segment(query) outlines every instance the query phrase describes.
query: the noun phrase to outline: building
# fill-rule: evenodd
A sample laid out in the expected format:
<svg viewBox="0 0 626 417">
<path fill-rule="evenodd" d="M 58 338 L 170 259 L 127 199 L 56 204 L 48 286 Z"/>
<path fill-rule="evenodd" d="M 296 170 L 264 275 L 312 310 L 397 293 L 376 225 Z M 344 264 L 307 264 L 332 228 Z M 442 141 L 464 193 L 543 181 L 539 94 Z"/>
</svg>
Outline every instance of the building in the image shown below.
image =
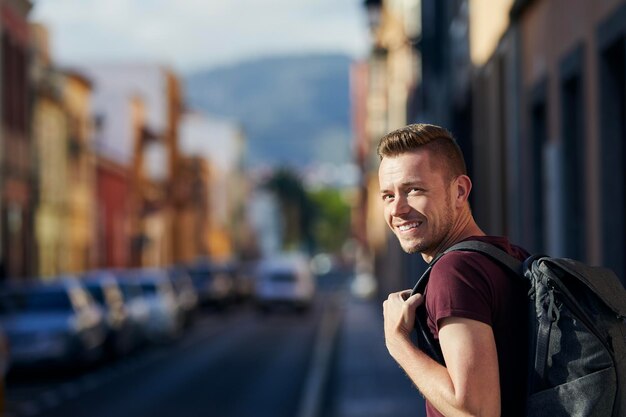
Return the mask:
<svg viewBox="0 0 626 417">
<path fill-rule="evenodd" d="M 217 260 L 226 260 L 248 252 L 247 246 L 251 245 L 249 224 L 246 209 L 249 186 L 244 165 L 245 155 L 245 140 L 243 131 L 239 125 L 231 121 L 202 114 L 198 112 L 188 111 L 182 116 L 180 132 L 180 151 L 182 155 L 203 157 L 208 163 L 208 180 L 207 247 L 209 256 Z"/>
<path fill-rule="evenodd" d="M 31 79 L 33 87 L 32 112 L 32 135 L 35 152 L 34 164 L 36 171 L 37 194 L 34 224 L 34 232 L 37 245 L 37 276 L 44 278 L 56 276 L 63 272 L 66 265 L 65 258 L 67 252 L 65 228 L 68 214 L 68 169 L 68 124 L 63 101 L 62 76 L 52 65 L 48 49 L 48 32 L 41 24 L 31 24 L 32 52 Z"/>
<path fill-rule="evenodd" d="M 626 282 L 626 155 L 625 105 L 626 99 L 625 45 L 626 37 L 626 1 L 589 2 L 581 1 L 555 1 L 515 2 L 512 12 L 513 21 L 519 26 L 521 41 L 521 112 L 523 168 L 531 166 L 537 169 L 523 169 L 520 177 L 532 179 L 524 182 L 523 191 L 533 196 L 534 203 L 525 202 L 523 222 L 534 234 L 524 235 L 525 240 L 544 243 L 544 248 L 549 252 L 609 266 Z M 544 225 L 542 229 L 531 227 L 536 223 Z"/>
<path fill-rule="evenodd" d="M 1 0 L 0 5 L 0 98 L 0 206 L 0 276 L 16 278 L 31 275 L 36 271 L 36 260 L 33 227 L 34 208 L 33 189 L 34 177 L 30 121 L 30 84 L 28 75 L 29 65 L 30 33 L 27 18 L 32 2 L 25 0 Z"/>
<path fill-rule="evenodd" d="M 190 262 L 200 258 L 205 258 L 209 256 L 209 216 L 210 212 L 209 203 L 210 182 L 209 165 L 205 157 L 201 156 L 181 156 L 176 175 L 176 185 L 174 189 L 174 196 L 176 207 L 174 256 L 175 262 Z"/>
<path fill-rule="evenodd" d="M 63 258 L 64 262 L 64 272 L 75 273 L 83 272 L 95 266 L 96 252 L 96 221 L 97 217 L 96 206 L 96 171 L 95 156 L 93 152 L 93 126 L 91 112 L 91 100 L 92 84 L 86 77 L 79 72 L 71 70 L 65 70 L 61 72 L 62 82 L 62 101 L 67 121 L 67 146 L 63 149 L 67 150 L 66 167 L 67 201 L 66 205 L 67 215 L 62 233 L 66 239 L 66 244 Z M 48 157 L 42 154 L 42 159 Z"/>
<path fill-rule="evenodd" d="M 516 27 L 510 24 L 509 13 L 513 2 L 509 0 L 497 2 L 496 7 L 490 1 L 470 1 L 470 26 L 471 58 L 474 69 L 472 75 L 472 142 L 469 155 L 473 169 L 470 173 L 474 184 L 471 197 L 474 216 L 485 232 L 489 234 L 509 236 L 513 241 L 520 242 L 522 202 L 520 193 L 512 192 L 521 186 L 515 182 L 520 178 L 518 174 L 521 164 L 520 155 L 520 129 L 518 118 L 520 110 L 519 71 L 520 67 L 519 54 L 519 34 Z"/>
<path fill-rule="evenodd" d="M 626 223 L 623 214 L 626 209 L 626 156 L 624 120 L 626 83 L 625 66 L 626 2 L 617 0 L 602 2 L 538 0 L 501 2 L 496 9 L 490 2 L 472 1 L 472 59 L 475 65 L 474 90 L 475 182 L 479 190 L 474 205 L 476 215 L 489 233 L 506 234 L 532 251 L 573 258 L 610 267 L 624 280 L 626 275 Z"/>
<path fill-rule="evenodd" d="M 365 224 L 365 230 L 355 230 L 355 235 L 361 238 L 357 262 L 362 277 L 372 275 L 374 279 L 386 277 L 378 280 L 379 293 L 384 294 L 407 287 L 415 278 L 421 265 L 421 258 L 404 254 L 395 238 L 391 238 L 382 214 L 382 205 L 379 197 L 377 144 L 381 137 L 390 131 L 402 127 L 411 121 L 416 91 L 421 82 L 421 55 L 417 47 L 421 36 L 422 21 L 421 16 L 422 8 L 420 0 L 364 0 L 368 14 L 372 41 L 371 53 L 362 67 L 354 66 L 351 75 L 351 83 L 353 102 L 353 130 L 356 134 L 354 143 L 355 157 L 360 170 L 361 186 L 355 199 L 356 207 L 355 219 L 361 220 L 353 225 L 358 228 Z M 367 239 L 367 244 L 363 244 L 363 237 Z M 366 100 L 364 109 L 361 100 Z"/>
<path fill-rule="evenodd" d="M 471 200 L 474 215 L 486 234 L 506 235 L 532 252 L 569 257 L 611 268 L 626 281 L 626 175 L 626 70 L 626 0 L 598 2 L 551 0 L 461 0 L 447 1 L 421 0 L 422 26 L 416 45 L 419 70 L 416 87 L 409 96 L 407 122 L 429 122 L 443 125 L 453 132 L 465 154 L 474 185 Z M 392 3 L 379 0 L 366 0 L 365 4 L 373 13 L 374 44 L 368 65 L 366 134 L 359 134 L 356 148 L 363 175 L 363 187 L 372 187 L 364 195 L 374 192 L 374 186 L 369 184 L 374 165 L 368 166 L 366 154 L 373 155 L 372 148 L 364 145 L 395 127 L 390 122 L 391 100 L 385 92 L 390 85 L 388 70 L 389 53 L 384 46 L 384 23 Z M 394 273 L 414 275 L 410 266 L 395 254 L 395 242 L 389 240 L 383 246 L 389 248 L 385 258 L 404 266 Z M 376 254 L 380 235 L 368 235 L 376 228 L 367 218 L 368 242 Z M 368 202 L 368 212 L 375 212 L 373 202 Z"/>
<path fill-rule="evenodd" d="M 93 151 L 93 128 L 90 108 L 92 87 L 90 81 L 77 71 L 56 69 L 51 59 L 48 48 L 48 31 L 41 24 L 31 24 L 32 56 L 30 71 L 32 90 L 31 108 L 32 112 L 32 134 L 34 146 L 33 164 L 36 174 L 36 203 L 34 235 L 37 243 L 38 264 L 37 275 L 45 278 L 67 273 L 80 273 L 93 267 L 96 254 L 95 213 L 95 161 Z"/>
<path fill-rule="evenodd" d="M 131 236 L 130 229 L 131 211 L 130 207 L 131 187 L 131 175 L 129 167 L 102 155 L 96 155 L 96 200 L 98 204 L 97 213 L 96 234 L 98 238 L 96 266 L 100 268 L 124 268 L 131 266 Z"/>
<path fill-rule="evenodd" d="M 121 246 L 129 249 L 128 266 L 160 266 L 170 264 L 174 258 L 173 250 L 175 209 L 171 194 L 178 162 L 178 127 L 182 104 L 181 94 L 178 79 L 172 71 L 160 65 L 146 64 L 113 64 L 81 67 L 94 83 L 93 114 L 97 127 L 95 146 L 98 159 L 98 175 L 107 175 L 98 179 L 99 196 L 105 198 L 120 198 L 109 194 L 113 189 L 126 192 L 125 204 L 118 201 L 109 201 L 100 203 L 98 230 L 109 240 L 104 244 L 105 258 L 110 260 L 114 246 L 110 240 L 120 241 L 129 240 Z M 129 180 L 124 187 L 123 179 L 127 174 Z M 115 263 L 125 261 L 117 256 Z M 129 214 L 129 218 L 123 219 L 123 213 Z"/>
<path fill-rule="evenodd" d="M 411 98 L 410 109 L 410 121 L 428 123 L 444 126 L 452 132 L 466 156 L 469 171 L 472 172 L 472 106 L 471 83 L 473 68 L 470 58 L 469 33 L 469 0 L 449 0 L 445 1 L 429 0 L 422 0 L 422 30 L 417 46 L 420 58 L 421 78 Z"/>
</svg>

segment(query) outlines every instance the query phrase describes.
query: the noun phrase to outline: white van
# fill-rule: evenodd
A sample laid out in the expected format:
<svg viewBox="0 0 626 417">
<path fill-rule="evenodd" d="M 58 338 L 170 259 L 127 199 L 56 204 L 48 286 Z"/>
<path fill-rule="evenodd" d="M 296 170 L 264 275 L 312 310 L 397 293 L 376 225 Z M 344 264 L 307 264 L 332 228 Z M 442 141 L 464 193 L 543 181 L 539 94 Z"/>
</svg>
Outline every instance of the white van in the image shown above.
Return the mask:
<svg viewBox="0 0 626 417">
<path fill-rule="evenodd" d="M 308 309 L 312 304 L 315 293 L 315 282 L 306 256 L 298 255 L 282 255 L 261 261 L 257 268 L 254 296 L 258 307 L 265 311 L 277 306 L 286 305 L 301 311 Z"/>
</svg>

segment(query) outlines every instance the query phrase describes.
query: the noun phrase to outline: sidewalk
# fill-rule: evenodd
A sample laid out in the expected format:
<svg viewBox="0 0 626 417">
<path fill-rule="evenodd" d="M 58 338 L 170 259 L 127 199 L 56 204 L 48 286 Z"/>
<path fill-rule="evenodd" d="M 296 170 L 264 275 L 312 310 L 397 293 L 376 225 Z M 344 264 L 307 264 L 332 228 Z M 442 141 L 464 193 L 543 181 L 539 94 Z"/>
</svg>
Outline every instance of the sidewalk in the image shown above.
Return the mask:
<svg viewBox="0 0 626 417">
<path fill-rule="evenodd" d="M 384 343 L 382 305 L 377 301 L 357 299 L 347 294 L 343 302 L 343 318 L 337 339 L 337 352 L 336 365 L 333 371 L 333 417 L 413 417 L 425 415 L 423 399 L 406 375 L 389 355 Z"/>
</svg>

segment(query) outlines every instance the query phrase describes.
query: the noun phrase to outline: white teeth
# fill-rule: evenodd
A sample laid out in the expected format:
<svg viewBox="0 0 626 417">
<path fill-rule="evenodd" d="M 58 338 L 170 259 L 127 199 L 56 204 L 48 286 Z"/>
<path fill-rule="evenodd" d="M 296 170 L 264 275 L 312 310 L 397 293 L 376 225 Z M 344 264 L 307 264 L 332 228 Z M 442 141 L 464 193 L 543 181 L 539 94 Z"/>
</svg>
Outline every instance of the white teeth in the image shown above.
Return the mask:
<svg viewBox="0 0 626 417">
<path fill-rule="evenodd" d="M 417 222 L 414 223 L 406 224 L 399 226 L 399 230 L 402 231 L 406 231 L 416 227 L 419 226 L 419 223 Z"/>
</svg>

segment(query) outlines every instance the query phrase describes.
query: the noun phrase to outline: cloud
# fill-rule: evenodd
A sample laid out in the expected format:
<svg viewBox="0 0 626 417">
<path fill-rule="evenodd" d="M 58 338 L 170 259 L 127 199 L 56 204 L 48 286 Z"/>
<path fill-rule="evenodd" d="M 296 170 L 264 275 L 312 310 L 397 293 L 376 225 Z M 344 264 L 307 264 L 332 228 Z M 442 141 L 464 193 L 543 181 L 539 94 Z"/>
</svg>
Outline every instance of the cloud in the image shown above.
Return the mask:
<svg viewBox="0 0 626 417">
<path fill-rule="evenodd" d="M 184 71 L 227 63 L 250 57 L 275 53 L 315 51 L 339 51 L 361 56 L 365 52 L 368 40 L 361 0 L 133 0 L 37 0 L 32 15 L 33 20 L 41 21 L 50 27 L 54 54 L 60 61 L 71 62 L 90 60 L 156 60 L 171 64 Z"/>
</svg>

